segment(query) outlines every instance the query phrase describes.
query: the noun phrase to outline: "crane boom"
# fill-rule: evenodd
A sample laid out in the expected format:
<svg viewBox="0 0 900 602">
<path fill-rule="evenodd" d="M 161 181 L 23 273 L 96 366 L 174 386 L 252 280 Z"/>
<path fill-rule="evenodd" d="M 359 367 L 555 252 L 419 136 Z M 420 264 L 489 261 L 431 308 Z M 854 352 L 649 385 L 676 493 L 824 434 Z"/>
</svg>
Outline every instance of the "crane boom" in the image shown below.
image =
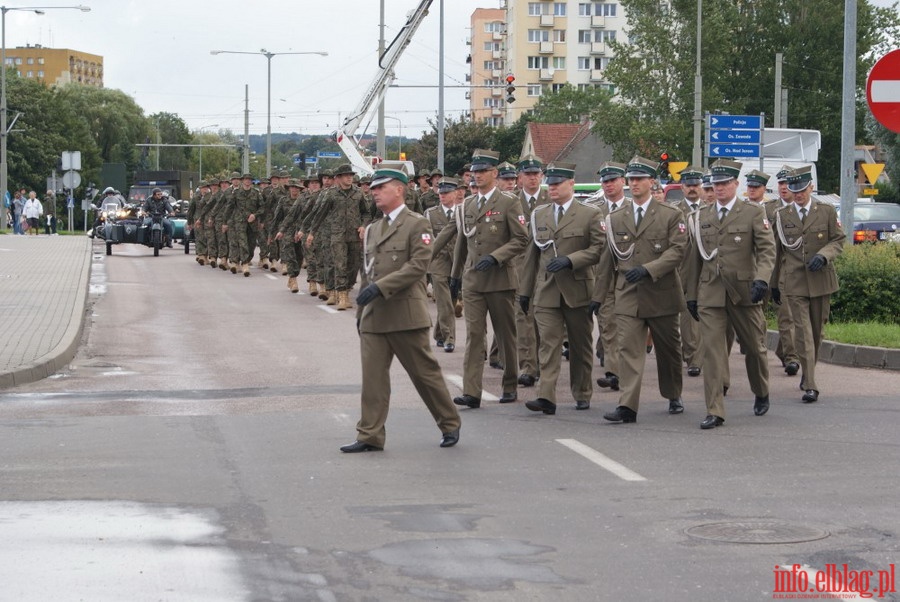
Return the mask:
<svg viewBox="0 0 900 602">
<path fill-rule="evenodd" d="M 355 110 L 345 119 L 339 131 L 335 133 L 335 139 L 356 170 L 362 174 L 370 174 L 374 171 L 371 163 L 367 161 L 355 137 L 357 129 L 373 108 L 379 105 L 394 77 L 394 70 L 403 52 L 409 44 L 414 34 L 424 19 L 433 0 L 420 0 L 419 6 L 408 14 L 407 21 L 379 58 L 378 70 L 368 90 Z"/>
</svg>

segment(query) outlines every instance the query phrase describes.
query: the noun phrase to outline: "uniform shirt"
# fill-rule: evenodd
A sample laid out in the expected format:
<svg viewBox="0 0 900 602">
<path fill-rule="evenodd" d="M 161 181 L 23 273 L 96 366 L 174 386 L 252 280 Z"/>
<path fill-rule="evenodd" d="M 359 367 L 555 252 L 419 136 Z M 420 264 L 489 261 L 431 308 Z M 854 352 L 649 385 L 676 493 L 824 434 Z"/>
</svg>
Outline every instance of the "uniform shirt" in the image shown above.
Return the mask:
<svg viewBox="0 0 900 602">
<path fill-rule="evenodd" d="M 455 243 L 456 230 L 453 215 L 453 208 L 446 208 L 442 204 L 426 210 L 425 215 L 429 220 L 435 240 L 432 251 L 433 256 L 428 268 L 428 273 L 436 276 L 449 277 L 452 270 L 452 253 Z M 449 237 L 440 235 L 446 229 L 453 231 L 453 235 Z M 442 240 L 440 249 L 437 244 L 438 239 Z M 450 211 L 450 216 L 446 215 Z"/>
<path fill-rule="evenodd" d="M 773 287 L 780 288 L 785 295 L 815 297 L 835 293 L 838 289 L 838 281 L 834 261 L 842 252 L 846 236 L 839 222 L 836 209 L 829 204 L 810 200 L 807 204 L 808 212 L 805 222 L 800 220 L 799 211 L 788 206 L 778 210 L 777 214 L 781 219 L 776 221 L 776 228 L 781 227 L 775 236 L 777 248 L 776 267 L 771 279 Z M 817 272 L 810 272 L 806 265 L 816 253 L 827 259 L 826 265 Z"/>
</svg>

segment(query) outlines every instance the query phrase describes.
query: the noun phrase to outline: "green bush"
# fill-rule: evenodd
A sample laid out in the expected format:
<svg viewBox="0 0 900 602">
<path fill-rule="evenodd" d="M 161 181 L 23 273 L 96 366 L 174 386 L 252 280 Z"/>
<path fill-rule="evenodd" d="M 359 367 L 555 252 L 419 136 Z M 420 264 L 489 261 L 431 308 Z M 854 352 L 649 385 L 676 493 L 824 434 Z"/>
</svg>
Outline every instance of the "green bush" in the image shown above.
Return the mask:
<svg viewBox="0 0 900 602">
<path fill-rule="evenodd" d="M 900 323 L 900 244 L 890 243 L 877 243 L 847 246 L 836 262 L 836 266 L 840 287 L 839 291 L 832 296 L 830 321 L 838 323 L 843 322 L 861 322 L 872 321 L 884 323 Z"/>
</svg>

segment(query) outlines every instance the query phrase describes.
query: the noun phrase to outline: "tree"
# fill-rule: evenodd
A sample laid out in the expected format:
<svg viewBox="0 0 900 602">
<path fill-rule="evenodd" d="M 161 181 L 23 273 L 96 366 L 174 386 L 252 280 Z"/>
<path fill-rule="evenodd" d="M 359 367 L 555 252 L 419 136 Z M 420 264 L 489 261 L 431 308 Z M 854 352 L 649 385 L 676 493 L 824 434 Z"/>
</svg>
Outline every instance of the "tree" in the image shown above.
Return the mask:
<svg viewBox="0 0 900 602">
<path fill-rule="evenodd" d="M 494 140 L 492 148 L 500 154 L 501 159 L 515 164 L 519 159 L 526 134 L 528 123 L 534 120 L 533 115 L 523 114 L 517 121 L 510 125 L 496 128 L 494 132 Z"/>
<path fill-rule="evenodd" d="M 191 144 L 192 136 L 185 122 L 176 114 L 165 112 L 161 112 L 150 115 L 147 119 L 147 137 L 152 144 Z M 147 168 L 156 168 L 156 163 L 163 170 L 186 170 L 190 161 L 192 150 L 188 147 L 155 147 L 146 158 L 145 164 Z M 160 154 L 157 162 L 156 158 L 156 152 Z"/>
<path fill-rule="evenodd" d="M 570 84 L 566 84 L 556 93 L 544 94 L 539 98 L 533 109 L 531 120 L 542 123 L 578 123 L 583 119 L 588 118 L 593 114 L 600 112 L 609 105 L 612 99 L 612 95 L 609 91 L 599 88 L 593 88 L 585 90 L 579 90 Z"/>
<path fill-rule="evenodd" d="M 444 137 L 444 173 L 456 173 L 471 159 L 472 153 L 476 148 L 492 148 L 494 137 L 494 128 L 482 122 L 463 117 L 456 120 L 450 117 L 445 120 Z M 429 120 L 434 129 L 430 132 L 424 132 L 418 143 L 412 144 L 407 151 L 407 157 L 412 160 L 417 170 L 422 169 L 431 170 L 437 168 L 437 126 L 433 121 Z"/>
</svg>

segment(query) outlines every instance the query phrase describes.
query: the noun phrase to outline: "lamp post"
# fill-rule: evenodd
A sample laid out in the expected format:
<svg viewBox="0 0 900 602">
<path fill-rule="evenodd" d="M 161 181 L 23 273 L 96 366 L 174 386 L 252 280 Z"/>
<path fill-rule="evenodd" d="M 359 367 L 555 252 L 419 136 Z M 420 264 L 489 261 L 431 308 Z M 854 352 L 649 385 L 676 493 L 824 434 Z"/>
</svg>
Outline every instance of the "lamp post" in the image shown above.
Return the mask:
<svg viewBox="0 0 900 602">
<path fill-rule="evenodd" d="M 199 148 L 199 177 L 202 181 L 202 156 L 203 148 L 202 144 Z M 198 134 L 202 132 L 205 129 L 215 127 L 219 127 L 219 124 L 211 124 L 209 125 L 203 126 L 197 130 Z"/>
<path fill-rule="evenodd" d="M 42 16 L 45 9 L 75 9 L 86 13 L 91 10 L 89 6 L 78 5 L 74 6 L 46 6 L 14 7 L 0 6 L 2 14 L 0 26 L 0 37 L 2 37 L 2 45 L 0 45 L 0 195 L 6 196 L 8 185 L 7 138 L 8 134 L 7 113 L 6 74 L 7 70 L 6 59 L 5 24 L 6 13 L 10 11 L 20 11 L 33 12 Z M 2 211 L 2 227 L 6 228 L 6 212 Z"/>
<path fill-rule="evenodd" d="M 397 117 L 392 116 L 388 115 L 384 115 L 385 118 L 397 120 L 398 122 L 398 130 L 399 134 L 398 141 L 398 159 L 399 161 L 402 151 L 402 124 L 401 120 Z"/>
<path fill-rule="evenodd" d="M 225 53 L 228 54 L 242 54 L 261 55 L 266 57 L 267 61 L 267 127 L 266 152 L 267 156 L 266 161 L 266 175 L 268 178 L 271 174 L 271 60 L 274 56 L 283 55 L 306 55 L 313 54 L 321 56 L 328 56 L 327 52 L 312 51 L 302 52 L 269 52 L 264 48 L 257 52 L 240 51 L 218 50 L 211 50 L 209 54 L 216 55 Z"/>
</svg>

